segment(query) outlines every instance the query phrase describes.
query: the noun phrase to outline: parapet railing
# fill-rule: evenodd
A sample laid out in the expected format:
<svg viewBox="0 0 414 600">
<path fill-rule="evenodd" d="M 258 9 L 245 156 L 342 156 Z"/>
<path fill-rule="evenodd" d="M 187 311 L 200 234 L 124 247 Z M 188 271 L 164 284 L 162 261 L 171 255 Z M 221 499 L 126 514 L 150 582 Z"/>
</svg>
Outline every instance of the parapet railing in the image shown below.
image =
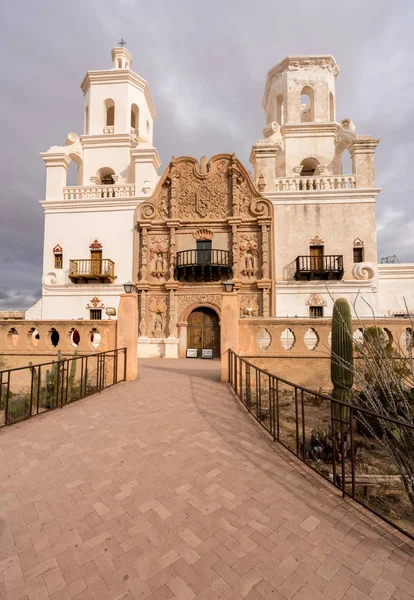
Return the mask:
<svg viewBox="0 0 414 600">
<path fill-rule="evenodd" d="M 76 186 L 68 186 L 63 188 L 63 200 L 70 200 L 95 199 L 106 198 L 114 198 L 135 197 L 135 185 L 117 185 L 113 185 Z"/>
<path fill-rule="evenodd" d="M 65 359 L 34 365 L 0 371 L 0 427 L 8 425 L 36 416 L 45 412 L 65 405 L 100 391 L 126 379 L 126 348 L 122 348 L 94 354 L 75 356 Z"/>
<path fill-rule="evenodd" d="M 294 192 L 301 191 L 314 191 L 337 190 L 352 189 L 356 188 L 356 180 L 355 175 L 333 176 L 305 176 L 281 178 L 276 179 L 276 192 L 281 192 L 290 191 Z"/>
<path fill-rule="evenodd" d="M 399 415 L 384 416 L 358 406 L 344 403 L 327 396 L 285 380 L 257 367 L 229 349 L 229 382 L 232 388 L 247 410 L 272 437 L 302 461 L 342 492 L 343 497 L 349 496 L 400 531 L 414 540 L 414 508 L 408 497 L 414 486 L 413 474 L 397 468 L 386 449 L 397 445 L 402 436 L 414 453 L 414 424 L 401 419 Z"/>
</svg>

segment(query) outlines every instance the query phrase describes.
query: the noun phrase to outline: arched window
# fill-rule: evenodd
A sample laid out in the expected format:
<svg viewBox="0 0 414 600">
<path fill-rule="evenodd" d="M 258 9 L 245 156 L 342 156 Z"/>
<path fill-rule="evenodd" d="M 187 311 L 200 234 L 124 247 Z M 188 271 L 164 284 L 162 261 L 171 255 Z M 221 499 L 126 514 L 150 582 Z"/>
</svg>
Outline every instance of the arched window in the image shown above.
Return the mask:
<svg viewBox="0 0 414 600">
<path fill-rule="evenodd" d="M 115 105 L 113 100 L 111 99 L 106 99 L 104 104 L 105 112 L 105 117 L 104 122 L 106 127 L 114 126 L 115 112 Z"/>
<path fill-rule="evenodd" d="M 300 104 L 300 108 L 301 122 L 310 122 L 314 121 L 314 99 L 313 90 L 310 86 L 306 86 L 301 90 Z"/>
<path fill-rule="evenodd" d="M 112 185 L 115 183 L 114 174 L 114 170 L 108 167 L 103 167 L 105 168 L 102 168 L 98 171 L 97 176 L 100 180 L 102 185 Z"/>
<path fill-rule="evenodd" d="M 118 64 L 118 68 L 121 69 L 122 67 L 122 62 L 120 58 L 119 58 L 117 62 Z"/>
<path fill-rule="evenodd" d="M 89 133 L 89 106 L 86 106 L 85 109 L 85 114 L 84 127 L 84 131 L 85 135 L 88 135 Z"/>
<path fill-rule="evenodd" d="M 279 94 L 277 97 L 276 102 L 276 122 L 280 125 L 284 124 L 285 119 L 284 110 L 284 98 L 283 94 Z"/>
<path fill-rule="evenodd" d="M 319 165 L 319 162 L 314 158 L 310 157 L 305 159 L 300 163 L 302 167 L 302 169 L 300 175 L 303 176 L 310 176 L 314 175 L 316 170 Z"/>
<path fill-rule="evenodd" d="M 137 105 L 132 103 L 131 108 L 131 128 L 137 130 L 138 130 L 139 124 L 139 109 Z"/>
<path fill-rule="evenodd" d="M 331 122 L 335 121 L 335 111 L 334 98 L 332 92 L 330 92 L 329 95 L 329 108 L 330 120 Z"/>
</svg>

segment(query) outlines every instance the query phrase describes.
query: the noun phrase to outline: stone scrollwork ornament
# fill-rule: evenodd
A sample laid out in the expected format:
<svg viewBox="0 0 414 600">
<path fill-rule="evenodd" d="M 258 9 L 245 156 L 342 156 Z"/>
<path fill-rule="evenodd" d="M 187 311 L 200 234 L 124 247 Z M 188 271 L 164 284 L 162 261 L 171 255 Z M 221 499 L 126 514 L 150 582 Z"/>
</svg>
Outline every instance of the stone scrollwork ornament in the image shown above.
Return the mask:
<svg viewBox="0 0 414 600">
<path fill-rule="evenodd" d="M 356 263 L 352 269 L 352 273 L 355 279 L 362 280 L 366 280 L 373 279 L 376 275 L 376 270 L 373 264 L 369 262 L 363 262 L 359 263 Z"/>
<path fill-rule="evenodd" d="M 307 300 L 306 302 L 306 306 L 316 306 L 314 307 L 321 306 L 326 307 L 327 303 L 325 299 L 321 295 L 317 294 L 311 294 Z"/>
</svg>

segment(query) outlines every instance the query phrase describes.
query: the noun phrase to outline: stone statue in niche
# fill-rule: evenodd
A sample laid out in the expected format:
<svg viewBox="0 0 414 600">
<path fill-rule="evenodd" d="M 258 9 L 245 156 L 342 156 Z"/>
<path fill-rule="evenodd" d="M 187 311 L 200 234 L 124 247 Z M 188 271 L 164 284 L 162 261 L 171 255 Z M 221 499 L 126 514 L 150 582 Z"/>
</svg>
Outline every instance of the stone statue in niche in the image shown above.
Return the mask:
<svg viewBox="0 0 414 600">
<path fill-rule="evenodd" d="M 167 236 L 163 235 L 162 236 L 158 236 L 151 240 L 150 253 L 150 258 L 152 267 L 151 270 L 151 275 L 157 279 L 161 279 L 165 277 L 166 273 L 166 259 L 168 252 L 168 241 Z"/>
<path fill-rule="evenodd" d="M 164 273 L 164 261 L 163 254 L 164 253 L 160 252 L 156 254 L 155 261 L 155 270 L 154 274 L 158 277 L 162 277 Z"/>
<path fill-rule="evenodd" d="M 250 278 L 255 276 L 257 267 L 257 260 L 259 255 L 257 242 L 255 234 L 244 234 L 241 236 L 240 251 L 240 257 L 242 260 L 242 267 L 241 273 L 246 277 Z"/>
<path fill-rule="evenodd" d="M 167 308 L 166 299 L 163 297 L 153 297 L 150 302 L 149 310 L 152 316 L 152 321 L 151 330 L 152 336 L 157 338 L 161 338 L 165 336 L 165 328 L 166 322 Z"/>
<path fill-rule="evenodd" d="M 161 313 L 155 313 L 153 319 L 153 333 L 155 337 L 162 336 L 163 334 L 163 318 Z"/>
<path fill-rule="evenodd" d="M 255 267 L 254 260 L 254 256 L 252 251 L 248 250 L 245 254 L 245 269 L 246 273 L 250 274 L 254 274 Z"/>
</svg>

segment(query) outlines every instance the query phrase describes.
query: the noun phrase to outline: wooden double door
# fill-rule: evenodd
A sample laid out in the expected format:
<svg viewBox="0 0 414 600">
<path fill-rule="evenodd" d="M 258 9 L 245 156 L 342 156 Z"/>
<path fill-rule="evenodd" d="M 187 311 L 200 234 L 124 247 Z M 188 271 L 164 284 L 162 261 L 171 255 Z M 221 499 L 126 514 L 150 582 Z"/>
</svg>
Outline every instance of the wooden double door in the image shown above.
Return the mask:
<svg viewBox="0 0 414 600">
<path fill-rule="evenodd" d="M 187 339 L 187 348 L 192 349 L 197 349 L 198 354 L 201 358 L 201 353 L 202 349 L 212 349 L 214 357 L 220 357 L 220 333 L 219 316 L 211 309 L 202 307 L 196 309 L 191 312 L 188 318 Z"/>
</svg>

